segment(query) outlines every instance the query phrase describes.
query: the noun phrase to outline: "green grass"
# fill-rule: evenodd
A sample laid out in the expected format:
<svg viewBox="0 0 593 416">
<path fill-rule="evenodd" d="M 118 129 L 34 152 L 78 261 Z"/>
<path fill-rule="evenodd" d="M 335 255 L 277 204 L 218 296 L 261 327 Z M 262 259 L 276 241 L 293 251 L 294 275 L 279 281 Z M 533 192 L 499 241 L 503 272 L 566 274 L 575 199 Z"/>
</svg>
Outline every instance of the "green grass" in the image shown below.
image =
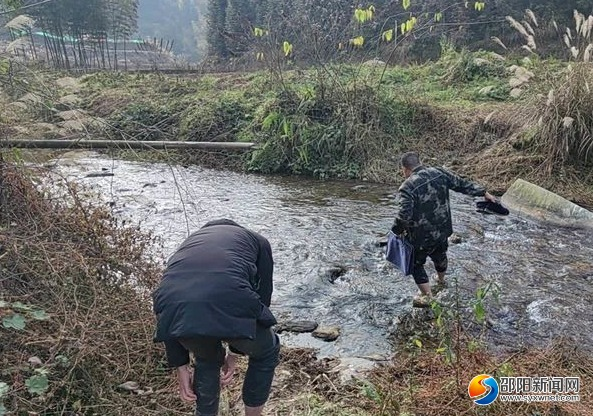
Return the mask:
<svg viewBox="0 0 593 416">
<path fill-rule="evenodd" d="M 306 70 L 294 70 L 273 74 L 266 72 L 227 74 L 214 74 L 192 77 L 164 76 L 156 74 L 117 74 L 101 73 L 86 77 L 84 92 L 87 102 L 117 101 L 113 96 L 133 97 L 133 102 L 122 106 L 115 105 L 107 120 L 115 127 L 114 133 L 123 132 L 130 136 L 151 139 L 204 140 L 258 142 L 261 148 L 244 161 L 244 168 L 253 172 L 303 174 L 321 177 L 386 180 L 392 172 L 383 172 L 390 162 L 386 156 L 402 151 L 412 146 L 438 124 L 460 114 L 481 114 L 495 110 L 499 105 L 523 100 L 510 98 L 508 66 L 522 62 L 520 58 L 503 58 L 487 52 L 456 51 L 445 47 L 442 59 L 432 63 L 402 67 L 334 65 Z M 443 131 L 452 128 L 456 131 L 474 126 L 442 125 Z M 547 70 L 546 63 L 531 61 L 528 66 Z M 557 69 L 560 64 L 552 61 L 549 71 Z"/>
</svg>

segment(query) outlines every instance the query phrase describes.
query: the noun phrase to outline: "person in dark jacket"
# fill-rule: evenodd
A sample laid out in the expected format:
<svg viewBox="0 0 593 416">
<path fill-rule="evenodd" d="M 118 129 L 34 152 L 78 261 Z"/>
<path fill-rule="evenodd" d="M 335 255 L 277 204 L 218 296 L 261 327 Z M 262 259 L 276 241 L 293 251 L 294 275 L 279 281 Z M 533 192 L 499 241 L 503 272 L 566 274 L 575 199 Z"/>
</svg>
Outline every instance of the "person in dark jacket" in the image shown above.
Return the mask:
<svg viewBox="0 0 593 416">
<path fill-rule="evenodd" d="M 437 274 L 437 282 L 441 285 L 445 285 L 445 275 L 448 265 L 447 251 L 448 247 L 448 237 L 453 233 L 449 195 L 450 190 L 473 196 L 482 196 L 489 201 L 496 202 L 496 198 L 486 191 L 484 187 L 466 180 L 443 168 L 426 167 L 422 165 L 418 154 L 414 152 L 407 152 L 401 158 L 403 173 L 406 179 L 400 187 L 398 194 L 398 206 L 392 231 L 400 235 L 404 234 L 414 248 L 414 261 L 412 274 L 420 292 L 414 302 L 416 306 L 427 306 L 432 294 L 427 273 L 424 267 L 428 256 L 433 261 Z"/>
<path fill-rule="evenodd" d="M 153 295 L 154 311 L 157 316 L 155 342 L 164 342 L 169 366 L 177 369 L 180 392 L 182 399 L 196 402 L 196 416 L 210 416 L 218 414 L 220 387 L 231 382 L 236 366 L 236 356 L 242 354 L 249 356 L 249 362 L 243 386 L 243 398 L 246 416 L 260 416 L 269 395 L 275 369 L 279 362 L 280 342 L 272 327 L 277 322 L 269 308 L 273 289 L 273 258 L 269 241 L 259 234 L 245 228 L 230 220 L 223 219 L 210 222 L 187 238 L 169 260 L 160 285 Z M 195 367 L 193 374 L 188 366 L 190 352 L 194 355 Z M 229 351 L 224 347 L 223 342 L 229 345 Z"/>
</svg>

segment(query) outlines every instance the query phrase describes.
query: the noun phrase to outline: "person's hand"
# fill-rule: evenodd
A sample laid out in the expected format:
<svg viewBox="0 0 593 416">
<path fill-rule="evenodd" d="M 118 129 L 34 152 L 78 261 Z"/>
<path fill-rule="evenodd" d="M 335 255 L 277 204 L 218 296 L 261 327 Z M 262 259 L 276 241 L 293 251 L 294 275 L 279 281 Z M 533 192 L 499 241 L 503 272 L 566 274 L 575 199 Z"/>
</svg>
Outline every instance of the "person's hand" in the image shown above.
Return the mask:
<svg viewBox="0 0 593 416">
<path fill-rule="evenodd" d="M 187 365 L 185 365 L 177 368 L 177 375 L 179 386 L 180 395 L 183 401 L 197 401 L 197 397 L 193 390 L 193 370 Z"/>
<path fill-rule="evenodd" d="M 405 230 L 401 223 L 398 221 L 396 221 L 391 228 L 391 232 L 397 235 L 401 235 L 404 231 Z"/>
<path fill-rule="evenodd" d="M 225 358 L 225 361 L 221 371 L 220 383 L 222 387 L 224 387 L 230 384 L 233 378 L 236 367 L 236 355 L 232 354 L 233 353 L 228 353 Z"/>
<path fill-rule="evenodd" d="M 489 193 L 487 191 L 484 196 L 485 199 L 493 203 L 497 203 L 497 201 L 496 197 Z"/>
</svg>

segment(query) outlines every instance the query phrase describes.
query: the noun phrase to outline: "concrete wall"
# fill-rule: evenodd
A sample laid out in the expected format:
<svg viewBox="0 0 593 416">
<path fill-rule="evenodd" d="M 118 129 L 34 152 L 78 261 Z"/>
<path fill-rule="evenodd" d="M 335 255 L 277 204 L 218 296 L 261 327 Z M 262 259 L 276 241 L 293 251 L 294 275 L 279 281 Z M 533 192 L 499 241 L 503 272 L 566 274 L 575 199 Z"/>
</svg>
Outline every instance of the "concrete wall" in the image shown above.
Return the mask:
<svg viewBox="0 0 593 416">
<path fill-rule="evenodd" d="M 560 196 L 538 186 L 518 178 L 502 197 L 502 203 L 516 213 L 546 222 L 563 226 L 579 228 L 593 228 L 593 213 L 565 199 Z"/>
</svg>

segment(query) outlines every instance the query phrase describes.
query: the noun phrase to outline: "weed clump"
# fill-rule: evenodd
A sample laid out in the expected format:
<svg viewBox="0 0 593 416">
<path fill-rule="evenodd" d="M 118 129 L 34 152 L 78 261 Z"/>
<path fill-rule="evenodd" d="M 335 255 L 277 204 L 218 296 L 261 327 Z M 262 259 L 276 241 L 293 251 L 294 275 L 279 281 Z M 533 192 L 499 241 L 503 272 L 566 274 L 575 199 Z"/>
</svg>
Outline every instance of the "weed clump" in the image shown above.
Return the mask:
<svg viewBox="0 0 593 416">
<path fill-rule="evenodd" d="M 570 165 L 579 168 L 584 168 L 593 164 L 593 85 L 591 81 L 593 77 L 593 69 L 589 63 L 578 63 L 567 70 L 565 79 L 549 90 L 548 95 L 539 99 L 535 107 L 537 110 L 532 113 L 532 122 L 537 126 L 531 138 L 531 148 L 544 156 L 543 167 L 548 175 L 559 166 Z"/>
<path fill-rule="evenodd" d="M 563 76 L 552 76 L 547 94 L 539 94 L 532 104 L 527 116 L 527 127 L 521 133 L 518 143 L 521 148 L 528 149 L 542 158 L 541 168 L 545 176 L 550 177 L 555 170 L 564 167 L 587 169 L 593 162 L 593 91 L 591 81 L 593 77 L 593 70 L 591 63 L 593 56 L 593 16 L 586 16 L 574 10 L 574 31 L 567 27 L 563 32 L 553 20 L 550 26 L 554 27 L 565 48 L 565 52 L 571 62 L 565 70 L 561 72 Z M 523 49 L 537 55 L 539 38 L 543 29 L 533 30 L 539 26 L 538 21 L 532 11 L 527 9 L 525 21 L 519 22 L 510 17 L 507 18 L 512 26 L 524 39 Z"/>
<path fill-rule="evenodd" d="M 400 151 L 404 142 L 413 135 L 412 118 L 415 107 L 405 99 L 394 100 L 392 95 L 382 93 L 365 85 L 346 85 L 327 87 L 324 82 L 315 81 L 295 89 L 281 92 L 276 99 L 253 125 L 251 132 L 256 141 L 263 143 L 260 149 L 254 153 L 248 164 L 249 170 L 271 173 L 283 173 L 304 174 L 318 177 L 359 178 L 382 181 L 390 174 L 383 169 L 374 170 L 374 166 L 381 161 L 390 164 L 389 157 Z"/>
<path fill-rule="evenodd" d="M 437 65 L 444 67 L 443 81 L 449 84 L 457 84 L 480 80 L 488 79 L 505 78 L 506 74 L 505 60 L 495 54 L 483 51 L 477 52 L 472 52 L 466 49 L 456 50 L 453 45 L 443 41 L 441 45 L 441 56 Z"/>
<path fill-rule="evenodd" d="M 159 265 L 151 260 L 147 250 L 154 244 L 154 239 L 136 229 L 122 227 L 106 208 L 91 206 L 77 186 L 67 184 L 60 198 L 35 185 L 32 176 L 22 167 L 2 162 L 0 176 L 1 201 L 0 222 L 0 307 L 1 325 L 0 381 L 4 387 L 4 404 L 15 414 L 34 412 L 38 414 L 71 414 L 136 415 L 153 413 L 168 402 L 161 397 L 154 401 L 154 392 L 169 391 L 169 379 L 165 375 L 160 347 L 152 343 L 153 316 L 147 296 L 159 277 Z M 132 380 L 137 386 L 133 393 L 117 386 Z"/>
</svg>

